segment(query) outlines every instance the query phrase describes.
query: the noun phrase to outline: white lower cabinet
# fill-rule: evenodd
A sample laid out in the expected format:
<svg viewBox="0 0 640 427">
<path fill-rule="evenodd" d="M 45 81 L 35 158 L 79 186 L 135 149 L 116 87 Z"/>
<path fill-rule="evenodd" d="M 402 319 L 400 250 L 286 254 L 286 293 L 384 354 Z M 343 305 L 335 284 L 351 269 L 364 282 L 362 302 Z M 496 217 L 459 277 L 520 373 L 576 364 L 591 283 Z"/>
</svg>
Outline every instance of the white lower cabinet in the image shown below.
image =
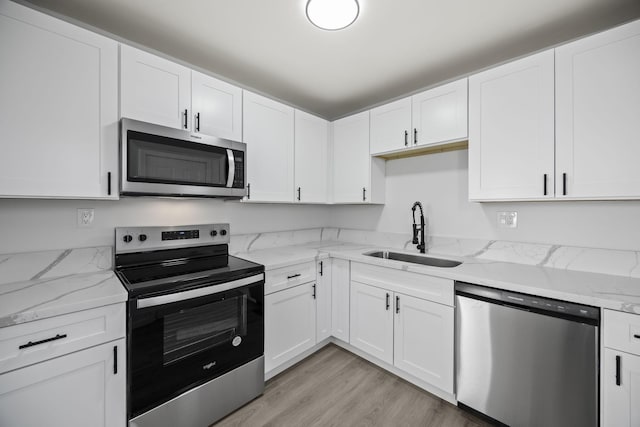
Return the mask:
<svg viewBox="0 0 640 427">
<path fill-rule="evenodd" d="M 453 393 L 454 373 L 454 307 L 408 295 L 403 292 L 411 291 L 403 277 L 404 272 L 361 264 L 352 263 L 351 270 L 350 331 L 350 344 L 357 348 L 386 363 L 392 365 L 418 379 L 436 387 L 447 393 Z M 380 287 L 359 282 L 353 279 L 363 278 L 371 268 L 379 270 L 375 280 L 379 283 L 385 282 L 389 287 Z M 431 276 L 424 276 L 424 281 L 416 285 L 424 288 L 434 287 Z M 453 294 L 453 282 L 448 293 Z M 402 292 L 398 291 L 402 285 Z"/>
<path fill-rule="evenodd" d="M 608 427 L 619 427 L 640 426 L 640 316 L 635 314 L 604 309 L 603 314 L 603 335 L 604 339 L 602 355 L 602 363 L 601 386 L 602 394 L 601 401 L 602 425 Z"/>
<path fill-rule="evenodd" d="M 406 295 L 395 294 L 396 312 L 394 323 L 394 365 L 399 368 L 418 378 L 422 379 L 448 393 L 453 393 L 454 327 L 454 308 Z"/>
<path fill-rule="evenodd" d="M 315 286 L 316 312 L 316 341 L 320 342 L 330 337 L 332 333 L 332 298 L 331 275 L 331 259 L 325 259 L 317 262 L 317 278 Z"/>
<path fill-rule="evenodd" d="M 604 395 L 602 399 L 603 425 L 609 427 L 617 427 L 640 426 L 640 356 L 630 354 L 610 349 L 604 348 L 604 371 L 601 379 L 603 383 Z"/>
<path fill-rule="evenodd" d="M 4 427 L 75 427 L 126 426 L 126 364 L 125 339 L 120 339 L 115 341 L 59 357 L 0 375 L 0 424 Z"/>
<path fill-rule="evenodd" d="M 314 297 L 314 282 L 310 282 L 301 285 L 270 294 L 265 296 L 265 372 L 268 372 L 314 346 L 316 342 L 316 301 Z"/>
<path fill-rule="evenodd" d="M 331 335 L 345 342 L 349 342 L 350 302 L 350 262 L 346 260 L 333 258 L 331 261 Z"/>
<path fill-rule="evenodd" d="M 352 281 L 351 286 L 350 335 L 350 344 L 389 364 L 393 364 L 393 312 L 391 306 L 393 293 L 383 289 Z"/>
</svg>

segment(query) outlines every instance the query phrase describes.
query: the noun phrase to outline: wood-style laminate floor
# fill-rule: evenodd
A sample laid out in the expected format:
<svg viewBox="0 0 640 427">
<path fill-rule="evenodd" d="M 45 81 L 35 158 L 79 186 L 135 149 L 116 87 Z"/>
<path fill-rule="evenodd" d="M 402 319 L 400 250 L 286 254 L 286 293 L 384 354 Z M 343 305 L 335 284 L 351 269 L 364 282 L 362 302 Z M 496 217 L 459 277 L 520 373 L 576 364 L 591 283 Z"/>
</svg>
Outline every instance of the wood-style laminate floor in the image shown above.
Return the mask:
<svg viewBox="0 0 640 427">
<path fill-rule="evenodd" d="M 488 425 L 471 415 L 349 352 L 337 346 L 330 344 L 295 366 L 268 381 L 263 395 L 216 423 L 215 427 L 241 426 L 245 427 L 264 426 L 283 427 L 346 426 L 412 426 L 446 427 L 453 426 L 479 427 Z"/>
</svg>

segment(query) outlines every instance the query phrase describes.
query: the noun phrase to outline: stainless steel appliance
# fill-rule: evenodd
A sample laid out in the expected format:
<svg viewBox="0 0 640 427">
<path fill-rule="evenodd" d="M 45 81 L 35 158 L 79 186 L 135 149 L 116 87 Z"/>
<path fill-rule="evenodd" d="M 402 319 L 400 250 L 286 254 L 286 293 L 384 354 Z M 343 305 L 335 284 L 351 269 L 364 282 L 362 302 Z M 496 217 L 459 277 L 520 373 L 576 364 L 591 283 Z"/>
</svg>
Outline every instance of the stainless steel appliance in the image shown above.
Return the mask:
<svg viewBox="0 0 640 427">
<path fill-rule="evenodd" d="M 510 426 L 563 426 L 597 426 L 599 421 L 598 400 L 599 338 L 598 334 L 600 314 L 598 308 L 458 282 L 456 282 L 456 330 L 457 398 L 459 406 L 482 414 Z"/>
<path fill-rule="evenodd" d="M 229 224 L 210 224 L 193 226 L 116 228 L 115 261 L 117 275 L 129 293 L 127 328 L 128 362 L 128 417 L 130 427 L 160 427 L 167 426 L 198 427 L 207 426 L 261 394 L 264 388 L 264 266 L 228 255 Z"/>
<path fill-rule="evenodd" d="M 246 144 L 199 134 L 195 135 L 187 131 L 147 123 L 125 118 L 121 120 L 120 137 L 121 178 L 120 194 L 129 196 L 140 195 L 240 198 L 246 195 L 245 185 L 246 179 Z"/>
</svg>

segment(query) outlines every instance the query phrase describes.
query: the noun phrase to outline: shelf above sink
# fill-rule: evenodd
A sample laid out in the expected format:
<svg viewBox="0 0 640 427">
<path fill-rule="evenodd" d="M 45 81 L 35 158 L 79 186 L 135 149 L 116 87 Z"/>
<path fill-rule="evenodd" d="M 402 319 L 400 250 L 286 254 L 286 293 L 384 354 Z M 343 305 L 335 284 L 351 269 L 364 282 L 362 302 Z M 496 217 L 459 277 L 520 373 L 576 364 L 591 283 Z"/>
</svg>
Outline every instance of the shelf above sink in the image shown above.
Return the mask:
<svg viewBox="0 0 640 427">
<path fill-rule="evenodd" d="M 378 250 L 380 251 L 373 251 L 364 253 L 363 255 L 384 259 L 399 261 L 444 268 L 450 268 L 458 266 L 463 263 L 459 261 L 420 255 L 415 255 L 396 252 Z"/>
</svg>

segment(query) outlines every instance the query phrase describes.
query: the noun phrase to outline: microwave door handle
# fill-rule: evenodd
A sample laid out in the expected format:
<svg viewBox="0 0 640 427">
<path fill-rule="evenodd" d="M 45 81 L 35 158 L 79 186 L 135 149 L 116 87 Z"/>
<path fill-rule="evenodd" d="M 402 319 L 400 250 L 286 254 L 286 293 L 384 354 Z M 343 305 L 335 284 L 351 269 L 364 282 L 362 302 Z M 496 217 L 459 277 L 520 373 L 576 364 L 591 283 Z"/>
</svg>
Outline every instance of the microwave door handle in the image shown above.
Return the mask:
<svg viewBox="0 0 640 427">
<path fill-rule="evenodd" d="M 233 184 L 235 176 L 235 160 L 233 152 L 231 149 L 226 149 L 227 153 L 228 165 L 228 177 L 226 187 L 230 188 L 233 187 Z"/>
</svg>

